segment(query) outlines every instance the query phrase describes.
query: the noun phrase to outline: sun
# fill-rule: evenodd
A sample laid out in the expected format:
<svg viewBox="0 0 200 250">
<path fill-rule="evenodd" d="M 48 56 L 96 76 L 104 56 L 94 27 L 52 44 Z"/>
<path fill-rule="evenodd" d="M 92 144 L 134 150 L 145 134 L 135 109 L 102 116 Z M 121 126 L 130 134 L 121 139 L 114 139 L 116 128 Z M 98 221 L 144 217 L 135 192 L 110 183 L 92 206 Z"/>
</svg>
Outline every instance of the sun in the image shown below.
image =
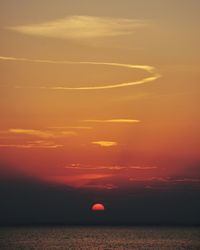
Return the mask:
<svg viewBox="0 0 200 250">
<path fill-rule="evenodd" d="M 105 205 L 101 203 L 96 203 L 92 205 L 91 210 L 94 211 L 105 211 Z"/>
</svg>

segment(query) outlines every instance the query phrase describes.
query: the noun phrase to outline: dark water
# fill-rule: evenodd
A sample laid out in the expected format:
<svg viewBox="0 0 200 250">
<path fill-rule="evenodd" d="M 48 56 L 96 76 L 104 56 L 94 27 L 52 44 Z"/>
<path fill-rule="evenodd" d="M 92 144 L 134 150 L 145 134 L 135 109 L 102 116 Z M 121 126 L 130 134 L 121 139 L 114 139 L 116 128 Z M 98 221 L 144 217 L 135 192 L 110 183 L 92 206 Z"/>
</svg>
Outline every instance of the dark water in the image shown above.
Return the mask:
<svg viewBox="0 0 200 250">
<path fill-rule="evenodd" d="M 148 250 L 148 249 L 157 250 L 200 250 L 200 228 L 181 228 L 137 227 L 32 227 L 23 227 L 19 228 L 0 228 L 0 250 L 19 250 L 23 249 L 28 250 L 42 250 L 65 249 L 69 250 L 78 249 L 102 250 L 117 249 Z"/>
</svg>

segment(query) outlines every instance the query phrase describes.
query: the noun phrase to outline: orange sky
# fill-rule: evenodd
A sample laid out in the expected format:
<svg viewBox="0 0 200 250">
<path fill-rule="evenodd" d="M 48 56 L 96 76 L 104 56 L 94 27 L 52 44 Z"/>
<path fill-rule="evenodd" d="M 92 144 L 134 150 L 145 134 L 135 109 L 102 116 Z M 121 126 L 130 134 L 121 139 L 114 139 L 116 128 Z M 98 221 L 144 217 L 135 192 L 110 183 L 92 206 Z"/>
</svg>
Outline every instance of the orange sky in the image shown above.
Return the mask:
<svg viewBox="0 0 200 250">
<path fill-rule="evenodd" d="M 199 2 L 194 0 L 190 1 L 141 1 L 83 1 L 79 0 L 73 1 L 34 0 L 29 1 L 3 0 L 0 4 L 1 13 L 0 80 L 0 166 L 5 164 L 13 169 L 49 182 L 57 182 L 76 187 L 104 188 L 109 189 L 132 185 L 138 180 L 165 180 L 174 176 L 178 178 L 193 181 L 195 176 L 192 171 L 199 163 L 199 113 L 197 109 L 199 102 L 199 44 L 200 36 L 198 31 L 199 15 Z"/>
</svg>

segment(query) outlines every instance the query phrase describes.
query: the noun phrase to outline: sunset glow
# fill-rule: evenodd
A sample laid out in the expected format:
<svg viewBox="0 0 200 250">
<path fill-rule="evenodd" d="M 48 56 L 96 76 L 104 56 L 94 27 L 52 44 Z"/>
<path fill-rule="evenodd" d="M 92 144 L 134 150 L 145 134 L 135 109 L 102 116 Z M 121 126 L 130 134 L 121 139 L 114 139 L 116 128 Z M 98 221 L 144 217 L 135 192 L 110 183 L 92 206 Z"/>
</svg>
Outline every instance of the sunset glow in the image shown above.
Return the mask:
<svg viewBox="0 0 200 250">
<path fill-rule="evenodd" d="M 199 152 L 199 126 L 200 116 L 198 111 L 199 103 L 200 78 L 199 61 L 199 31 L 196 24 L 200 14 L 193 15 L 198 8 L 193 4 L 184 4 L 180 1 L 150 1 L 102 1 L 85 1 L 88 3 L 69 1 L 32 1 L 8 1 L 1 2 L 1 32 L 0 65 L 1 69 L 0 84 L 0 176 L 25 176 L 44 183 L 82 190 L 113 192 L 147 190 L 167 190 L 184 184 L 197 189 L 200 157 Z"/>
</svg>

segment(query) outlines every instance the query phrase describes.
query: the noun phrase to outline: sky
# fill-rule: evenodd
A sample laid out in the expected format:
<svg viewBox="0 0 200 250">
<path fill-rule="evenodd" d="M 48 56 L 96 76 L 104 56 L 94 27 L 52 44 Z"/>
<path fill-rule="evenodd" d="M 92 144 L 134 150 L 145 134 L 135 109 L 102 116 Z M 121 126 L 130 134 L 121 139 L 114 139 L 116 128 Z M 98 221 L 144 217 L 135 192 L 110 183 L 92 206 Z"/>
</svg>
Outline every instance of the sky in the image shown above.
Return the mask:
<svg viewBox="0 0 200 250">
<path fill-rule="evenodd" d="M 180 191 L 183 196 L 186 191 L 189 203 L 200 207 L 195 198 L 200 189 L 199 125 L 200 117 L 198 110 L 199 102 L 200 57 L 199 10 L 200 4 L 198 0 L 177 0 L 171 1 L 153 0 L 117 0 L 102 1 L 92 0 L 60 0 L 56 1 L 50 0 L 2 0 L 0 4 L 1 13 L 0 26 L 1 38 L 0 47 L 0 180 L 8 198 L 8 187 L 18 186 L 13 190 L 20 193 L 19 182 L 25 188 L 31 186 L 45 187 L 55 200 L 58 187 L 62 187 L 69 195 L 69 203 L 87 207 L 95 201 L 103 200 L 111 207 L 117 204 L 116 197 L 119 193 L 118 204 L 128 204 L 142 195 L 142 200 L 138 201 L 141 207 L 149 201 L 149 195 L 153 195 L 152 202 L 160 201 L 162 194 L 172 195 L 171 201 Z M 82 201 L 82 191 L 87 198 Z M 24 204 L 25 200 L 21 198 L 19 204 Z M 10 204 L 5 202 L 6 211 Z M 183 204 L 183 199 L 177 206 Z M 56 191 L 52 191 L 52 184 Z M 30 200 L 34 201 L 34 194 Z M 126 201 L 122 201 L 125 194 Z M 189 206 L 187 211 L 191 211 Z"/>
</svg>

